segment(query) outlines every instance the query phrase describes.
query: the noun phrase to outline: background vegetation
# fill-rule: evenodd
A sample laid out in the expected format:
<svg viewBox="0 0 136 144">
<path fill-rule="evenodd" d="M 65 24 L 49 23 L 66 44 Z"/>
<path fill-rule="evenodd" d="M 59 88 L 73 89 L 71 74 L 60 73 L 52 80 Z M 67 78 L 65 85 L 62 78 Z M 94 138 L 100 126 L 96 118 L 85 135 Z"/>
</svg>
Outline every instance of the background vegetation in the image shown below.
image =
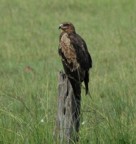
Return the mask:
<svg viewBox="0 0 136 144">
<path fill-rule="evenodd" d="M 57 108 L 57 77 L 58 73 L 62 68 L 61 62 L 57 52 L 59 32 L 58 27 L 61 22 L 66 21 L 71 21 L 76 27 L 77 32 L 85 39 L 93 59 L 93 69 L 91 70 L 90 85 L 89 85 L 92 98 L 85 96 L 84 88 L 82 91 L 82 109 L 80 135 L 80 144 L 136 144 L 136 56 L 136 0 L 89 0 L 41 0 L 0 0 L 0 144 L 51 144 L 55 143 L 53 139 L 53 131 L 55 123 L 55 119 Z"/>
</svg>

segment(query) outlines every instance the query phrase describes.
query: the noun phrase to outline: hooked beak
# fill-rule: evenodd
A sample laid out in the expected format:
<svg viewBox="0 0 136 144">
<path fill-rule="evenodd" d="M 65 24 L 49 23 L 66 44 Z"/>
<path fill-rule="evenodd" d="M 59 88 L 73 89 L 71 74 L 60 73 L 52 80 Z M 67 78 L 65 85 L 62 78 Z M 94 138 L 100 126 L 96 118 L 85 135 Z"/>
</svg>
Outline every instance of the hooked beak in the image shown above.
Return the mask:
<svg viewBox="0 0 136 144">
<path fill-rule="evenodd" d="M 59 29 L 62 29 L 63 25 L 64 24 L 60 24 L 59 27 Z"/>
</svg>

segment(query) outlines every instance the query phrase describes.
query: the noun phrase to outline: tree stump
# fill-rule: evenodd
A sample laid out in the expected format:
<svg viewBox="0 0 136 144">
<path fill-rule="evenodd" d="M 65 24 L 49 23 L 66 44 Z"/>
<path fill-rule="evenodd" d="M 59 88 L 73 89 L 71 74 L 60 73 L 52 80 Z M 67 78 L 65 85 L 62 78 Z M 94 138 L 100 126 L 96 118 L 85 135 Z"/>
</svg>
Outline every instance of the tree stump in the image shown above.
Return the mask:
<svg viewBox="0 0 136 144">
<path fill-rule="evenodd" d="M 56 122 L 55 135 L 59 144 L 65 144 L 76 143 L 78 140 L 78 134 L 80 123 L 80 98 L 76 98 L 76 96 L 75 96 L 70 82 L 67 76 L 67 75 L 62 72 L 60 72 L 59 74 L 59 78 L 58 93 L 59 91 L 58 98 L 58 107 L 57 118 Z"/>
</svg>

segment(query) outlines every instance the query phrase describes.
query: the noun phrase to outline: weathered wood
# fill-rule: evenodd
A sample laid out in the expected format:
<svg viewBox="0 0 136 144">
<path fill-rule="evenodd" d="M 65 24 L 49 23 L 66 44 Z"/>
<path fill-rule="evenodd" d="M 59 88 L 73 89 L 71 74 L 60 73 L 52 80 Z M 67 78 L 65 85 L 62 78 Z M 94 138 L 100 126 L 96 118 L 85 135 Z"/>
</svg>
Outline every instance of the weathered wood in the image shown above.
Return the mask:
<svg viewBox="0 0 136 144">
<path fill-rule="evenodd" d="M 70 82 L 67 76 L 62 72 L 61 71 L 59 75 L 59 79 L 58 92 L 59 92 L 58 97 L 58 109 L 57 118 L 57 122 L 55 130 L 55 134 L 60 144 L 68 144 L 79 141 L 78 140 L 78 135 L 80 120 L 80 98 L 76 98 L 76 96 L 74 95 L 72 87 Z"/>
</svg>

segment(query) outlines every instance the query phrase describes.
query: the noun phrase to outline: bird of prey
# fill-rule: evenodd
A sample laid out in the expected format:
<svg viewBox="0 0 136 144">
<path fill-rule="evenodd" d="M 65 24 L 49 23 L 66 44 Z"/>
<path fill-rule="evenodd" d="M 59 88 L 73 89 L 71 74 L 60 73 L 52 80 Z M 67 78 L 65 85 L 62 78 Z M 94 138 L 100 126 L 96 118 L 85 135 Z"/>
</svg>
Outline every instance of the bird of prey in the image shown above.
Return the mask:
<svg viewBox="0 0 136 144">
<path fill-rule="evenodd" d="M 78 34 L 76 32 L 75 28 L 73 24 L 69 22 L 65 22 L 59 25 L 59 28 L 61 31 L 59 39 L 59 46 L 58 51 L 61 58 L 65 73 L 67 74 L 73 88 L 75 95 L 80 95 L 81 91 L 81 84 L 83 81 L 85 85 L 86 95 L 88 92 L 89 74 L 89 70 L 92 66 L 92 59 L 88 51 L 86 43 L 82 37 Z"/>
</svg>

